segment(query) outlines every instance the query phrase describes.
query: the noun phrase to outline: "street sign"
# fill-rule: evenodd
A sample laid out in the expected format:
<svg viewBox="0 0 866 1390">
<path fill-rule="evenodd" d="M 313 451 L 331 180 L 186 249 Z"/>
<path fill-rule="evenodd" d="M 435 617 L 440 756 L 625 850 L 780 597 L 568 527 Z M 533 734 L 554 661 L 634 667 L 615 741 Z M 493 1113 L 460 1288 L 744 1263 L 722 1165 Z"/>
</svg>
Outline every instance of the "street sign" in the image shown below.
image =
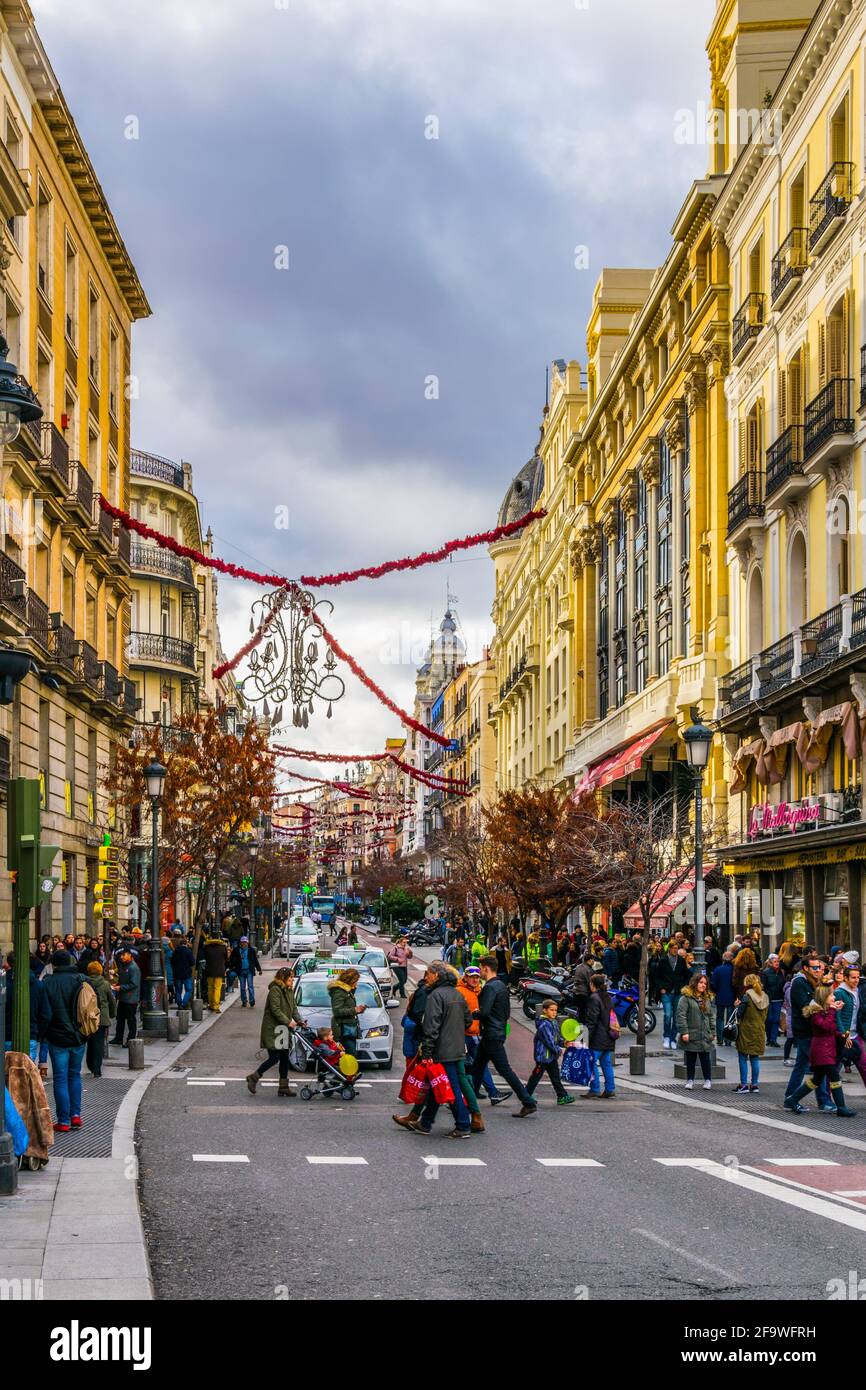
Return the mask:
<svg viewBox="0 0 866 1390">
<path fill-rule="evenodd" d="M 190 894 L 196 895 L 200 893 L 202 888 L 202 880 L 198 877 L 191 877 L 186 880 L 186 891 Z"/>
</svg>

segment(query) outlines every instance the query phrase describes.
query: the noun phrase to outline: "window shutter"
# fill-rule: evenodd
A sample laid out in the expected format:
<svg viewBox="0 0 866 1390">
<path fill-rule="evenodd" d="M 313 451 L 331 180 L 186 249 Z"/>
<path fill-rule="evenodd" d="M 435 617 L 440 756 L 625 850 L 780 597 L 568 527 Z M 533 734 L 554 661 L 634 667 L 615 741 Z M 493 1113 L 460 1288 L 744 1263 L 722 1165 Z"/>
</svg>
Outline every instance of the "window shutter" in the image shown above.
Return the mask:
<svg viewBox="0 0 866 1390">
<path fill-rule="evenodd" d="M 739 440 L 738 463 L 738 476 L 743 476 L 748 467 L 747 450 L 747 427 L 745 419 L 739 422 Z"/>
<path fill-rule="evenodd" d="M 827 326 L 825 322 L 819 323 L 819 351 L 818 355 L 819 369 L 819 390 L 823 389 L 827 380 Z"/>
<path fill-rule="evenodd" d="M 849 354 L 849 295 L 847 291 L 843 297 L 840 330 L 839 357 L 839 370 L 837 374 L 846 379 L 849 374 L 848 368 Z"/>
<path fill-rule="evenodd" d="M 801 362 L 799 355 L 791 361 L 788 370 L 788 409 L 790 418 L 789 423 L 793 425 L 802 424 L 803 408 L 803 400 Z"/>
<path fill-rule="evenodd" d="M 758 457 L 758 409 L 757 405 L 748 418 L 747 425 L 747 466 L 750 470 L 756 466 Z"/>
<path fill-rule="evenodd" d="M 780 434 L 784 433 L 788 426 L 787 375 L 787 369 L 782 369 L 779 374 L 779 430 Z"/>
</svg>

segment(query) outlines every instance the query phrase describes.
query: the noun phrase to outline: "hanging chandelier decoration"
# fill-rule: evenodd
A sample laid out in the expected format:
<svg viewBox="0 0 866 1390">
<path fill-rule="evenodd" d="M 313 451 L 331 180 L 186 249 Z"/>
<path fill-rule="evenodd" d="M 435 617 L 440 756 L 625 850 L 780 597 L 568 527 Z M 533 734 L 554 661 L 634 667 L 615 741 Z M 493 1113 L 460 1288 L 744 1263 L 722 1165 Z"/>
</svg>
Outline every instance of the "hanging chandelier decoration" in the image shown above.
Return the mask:
<svg viewBox="0 0 866 1390">
<path fill-rule="evenodd" d="M 345 695 L 345 682 L 337 673 L 337 661 L 331 646 L 325 638 L 319 610 L 334 611 L 329 600 L 316 600 L 313 595 L 293 584 L 275 589 L 256 600 L 252 607 L 250 631 L 258 640 L 249 650 L 249 673 L 240 684 L 245 698 L 253 703 L 262 702 L 262 717 L 277 729 L 284 721 L 284 705 L 290 707 L 293 726 L 307 728 L 317 700 L 327 705 L 327 717 L 332 718 L 332 705 Z"/>
</svg>

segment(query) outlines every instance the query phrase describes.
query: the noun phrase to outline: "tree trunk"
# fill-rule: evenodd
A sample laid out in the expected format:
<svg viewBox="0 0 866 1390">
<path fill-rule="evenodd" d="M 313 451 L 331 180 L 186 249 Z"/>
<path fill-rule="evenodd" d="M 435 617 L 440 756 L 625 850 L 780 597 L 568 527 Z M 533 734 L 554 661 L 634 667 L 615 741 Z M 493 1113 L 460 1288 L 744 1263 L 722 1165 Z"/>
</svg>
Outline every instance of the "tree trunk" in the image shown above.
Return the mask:
<svg viewBox="0 0 866 1390">
<path fill-rule="evenodd" d="M 646 1038 L 646 999 L 648 956 L 648 944 L 650 921 L 645 905 L 641 902 L 641 908 L 643 919 L 643 925 L 641 935 L 641 955 L 639 971 L 638 1025 L 637 1042 L 638 1046 L 645 1046 Z"/>
</svg>

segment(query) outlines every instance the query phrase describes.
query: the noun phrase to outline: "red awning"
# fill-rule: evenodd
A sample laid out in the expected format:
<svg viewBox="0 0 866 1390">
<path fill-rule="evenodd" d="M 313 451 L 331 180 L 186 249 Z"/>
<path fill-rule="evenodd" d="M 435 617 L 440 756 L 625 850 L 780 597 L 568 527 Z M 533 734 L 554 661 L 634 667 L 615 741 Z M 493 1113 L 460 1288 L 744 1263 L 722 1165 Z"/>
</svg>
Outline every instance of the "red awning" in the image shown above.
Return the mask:
<svg viewBox="0 0 866 1390">
<path fill-rule="evenodd" d="M 695 876 L 692 872 L 665 895 L 664 884 L 653 890 L 653 901 L 660 903 L 651 917 L 651 927 L 663 926 L 674 911 L 695 889 Z M 624 920 L 633 929 L 643 928 L 643 918 L 640 905 L 635 902 L 624 915 Z M 704 865 L 704 879 L 712 872 L 714 864 Z M 677 875 L 673 874 L 670 879 L 675 883 Z"/>
<path fill-rule="evenodd" d="M 639 770 L 642 764 L 643 759 L 666 730 L 670 727 L 671 721 L 667 719 L 655 725 L 630 744 L 592 764 L 575 789 L 575 797 L 609 784 Z"/>
</svg>

